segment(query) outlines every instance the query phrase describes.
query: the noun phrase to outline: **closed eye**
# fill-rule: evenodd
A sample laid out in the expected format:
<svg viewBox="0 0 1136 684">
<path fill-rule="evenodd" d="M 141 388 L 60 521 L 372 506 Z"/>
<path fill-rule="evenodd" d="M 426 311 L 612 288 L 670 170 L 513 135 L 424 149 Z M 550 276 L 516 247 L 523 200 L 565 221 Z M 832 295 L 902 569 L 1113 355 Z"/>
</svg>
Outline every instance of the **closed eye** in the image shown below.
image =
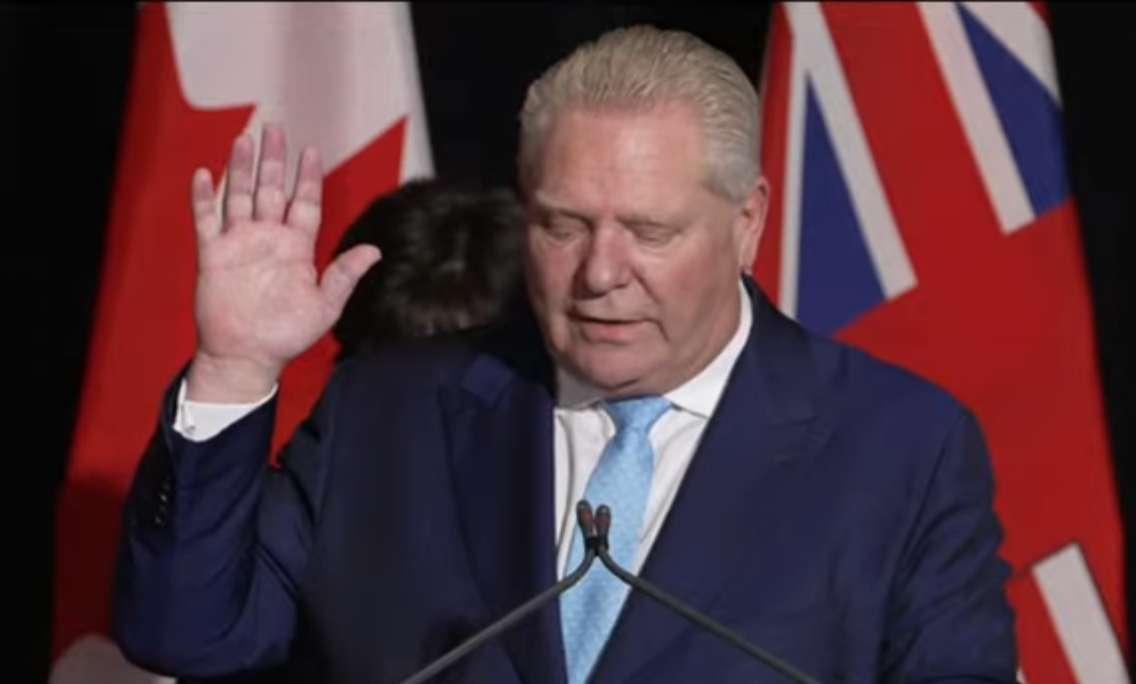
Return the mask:
<svg viewBox="0 0 1136 684">
<path fill-rule="evenodd" d="M 568 240 L 586 233 L 588 229 L 587 224 L 580 220 L 560 215 L 554 215 L 541 222 L 541 226 L 544 232 L 555 240 Z"/>
<path fill-rule="evenodd" d="M 628 229 L 633 233 L 637 240 L 645 244 L 657 246 L 664 245 L 680 233 L 681 229 L 677 226 L 650 221 L 636 221 L 627 224 Z"/>
</svg>

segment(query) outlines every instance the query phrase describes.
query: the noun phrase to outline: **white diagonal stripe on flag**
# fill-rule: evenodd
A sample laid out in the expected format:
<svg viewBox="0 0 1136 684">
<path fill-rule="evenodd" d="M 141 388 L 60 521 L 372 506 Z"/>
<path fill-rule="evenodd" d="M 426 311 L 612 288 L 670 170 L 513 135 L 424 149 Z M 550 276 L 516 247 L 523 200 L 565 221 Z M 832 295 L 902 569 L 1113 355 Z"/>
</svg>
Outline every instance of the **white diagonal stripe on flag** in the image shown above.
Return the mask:
<svg viewBox="0 0 1136 684">
<path fill-rule="evenodd" d="M 1046 89 L 1055 102 L 1061 102 L 1050 31 L 1042 17 L 1025 2 L 965 2 L 964 5 Z"/>
<path fill-rule="evenodd" d="M 804 159 L 806 77 L 803 62 L 795 54 L 790 65 L 787 127 L 788 143 L 786 148 L 783 196 L 784 206 L 782 229 L 780 280 L 779 287 L 779 306 L 787 316 L 797 317 L 801 223 L 801 193 Z"/>
<path fill-rule="evenodd" d="M 1068 660 L 1079 682 L 1107 684 L 1128 683 L 1126 667 L 1114 632 L 1100 596 L 1079 546 L 1069 545 L 1034 566 L 1033 573 L 1042 597 L 1052 618 L 1055 629 L 1062 643 Z"/>
<path fill-rule="evenodd" d="M 957 7 L 946 3 L 920 2 L 918 6 L 936 56 L 974 158 L 1003 232 L 1010 233 L 1033 221 L 1034 214 L 1026 189 L 965 32 Z"/>
<path fill-rule="evenodd" d="M 787 15 L 794 34 L 798 55 L 806 60 L 805 68 L 810 79 L 815 83 L 818 102 L 831 139 L 835 155 L 848 188 L 854 210 L 865 239 L 866 246 L 884 294 L 888 298 L 894 298 L 914 287 L 916 279 L 886 196 L 829 30 L 819 5 L 814 2 L 785 4 Z"/>
</svg>

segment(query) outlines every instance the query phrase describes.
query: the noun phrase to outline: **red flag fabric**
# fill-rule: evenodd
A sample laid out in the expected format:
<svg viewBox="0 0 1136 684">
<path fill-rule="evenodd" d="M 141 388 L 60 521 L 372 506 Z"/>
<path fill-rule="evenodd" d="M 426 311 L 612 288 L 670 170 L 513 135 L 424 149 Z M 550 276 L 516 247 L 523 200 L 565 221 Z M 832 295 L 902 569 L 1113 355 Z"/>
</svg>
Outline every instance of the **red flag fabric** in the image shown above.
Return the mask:
<svg viewBox="0 0 1136 684">
<path fill-rule="evenodd" d="M 813 330 L 831 334 L 939 382 L 977 412 L 990 446 L 997 483 L 996 507 L 1007 530 L 1003 552 L 1016 571 L 1008 592 L 1017 614 L 1022 677 L 1032 683 L 1126 681 L 1123 544 L 1095 347 L 1093 321 L 1076 208 L 1068 183 L 1058 90 L 1046 10 L 1040 3 L 789 3 L 775 7 L 763 73 L 763 165 L 773 187 L 770 221 L 755 266 L 759 280 L 781 309 Z"/>
<path fill-rule="evenodd" d="M 193 299 L 196 263 L 189 191 L 193 169 L 205 165 L 221 183 L 231 144 L 242 131 L 257 133 L 264 122 L 281 122 L 289 139 L 289 170 L 304 145 L 318 145 L 325 165 L 324 216 L 316 264 L 322 270 L 347 226 L 372 200 L 414 177 L 433 174 L 408 7 L 404 4 L 308 3 L 144 4 L 138 12 L 137 38 L 99 294 L 72 453 L 59 498 L 56 537 L 56 582 L 52 680 L 63 684 L 100 681 L 150 681 L 144 673 L 128 666 L 105 636 L 109 627 L 111 586 L 122 501 L 140 455 L 155 426 L 161 394 L 194 350 Z M 329 335 L 284 371 L 274 445 L 279 446 L 308 411 L 329 374 L 336 349 Z"/>
</svg>

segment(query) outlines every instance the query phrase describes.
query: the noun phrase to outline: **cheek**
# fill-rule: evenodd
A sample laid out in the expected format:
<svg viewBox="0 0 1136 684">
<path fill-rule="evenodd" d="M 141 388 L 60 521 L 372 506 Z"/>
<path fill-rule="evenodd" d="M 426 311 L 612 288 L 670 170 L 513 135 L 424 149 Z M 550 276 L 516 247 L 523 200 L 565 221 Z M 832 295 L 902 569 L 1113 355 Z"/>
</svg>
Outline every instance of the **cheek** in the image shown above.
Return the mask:
<svg viewBox="0 0 1136 684">
<path fill-rule="evenodd" d="M 569 247 L 550 243 L 537 237 L 529 237 L 526 258 L 527 275 L 530 282 L 536 289 L 536 293 L 546 304 L 566 298 L 570 291 L 576 263 L 573 250 Z"/>
<path fill-rule="evenodd" d="M 660 303 L 663 313 L 663 324 L 668 337 L 680 338 L 699 333 L 705 326 L 707 320 L 717 316 L 717 308 L 713 304 L 728 296 L 730 288 L 737 287 L 733 275 L 737 270 L 733 259 L 734 255 L 723 244 L 707 244 L 694 245 L 680 257 L 660 262 L 653 271 L 653 292 L 655 300 Z"/>
</svg>

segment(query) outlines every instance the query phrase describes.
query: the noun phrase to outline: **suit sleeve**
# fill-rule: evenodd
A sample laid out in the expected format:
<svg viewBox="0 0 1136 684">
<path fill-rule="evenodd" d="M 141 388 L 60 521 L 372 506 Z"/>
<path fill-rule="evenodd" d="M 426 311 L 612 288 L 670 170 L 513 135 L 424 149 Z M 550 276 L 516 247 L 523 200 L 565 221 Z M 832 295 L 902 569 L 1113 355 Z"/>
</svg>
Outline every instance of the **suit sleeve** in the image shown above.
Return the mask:
<svg viewBox="0 0 1136 684">
<path fill-rule="evenodd" d="M 970 413 L 963 411 L 947 434 L 917 510 L 914 526 L 906 544 L 889 608 L 888 642 L 884 644 L 884 664 L 886 682 L 1016 682 L 1017 657 L 1013 615 L 1004 588 L 1011 570 L 998 554 L 1004 533 L 993 508 L 994 481 L 988 452 L 978 423 Z"/>
<path fill-rule="evenodd" d="M 199 442 L 189 441 L 174 429 L 178 383 L 174 383 L 163 400 L 161 420 L 136 473 L 125 505 L 113 607 L 113 631 L 127 658 L 150 671 L 184 677 L 206 677 L 244 672 L 281 663 L 286 657 L 297 627 L 297 589 L 307 562 L 327 464 L 326 449 L 337 395 L 334 380 L 308 420 L 298 429 L 282 455 L 279 468 L 268 466 L 277 399 L 272 399 L 210 439 Z"/>
</svg>

